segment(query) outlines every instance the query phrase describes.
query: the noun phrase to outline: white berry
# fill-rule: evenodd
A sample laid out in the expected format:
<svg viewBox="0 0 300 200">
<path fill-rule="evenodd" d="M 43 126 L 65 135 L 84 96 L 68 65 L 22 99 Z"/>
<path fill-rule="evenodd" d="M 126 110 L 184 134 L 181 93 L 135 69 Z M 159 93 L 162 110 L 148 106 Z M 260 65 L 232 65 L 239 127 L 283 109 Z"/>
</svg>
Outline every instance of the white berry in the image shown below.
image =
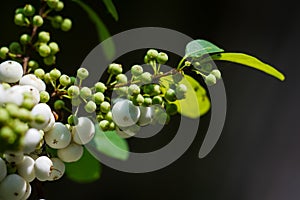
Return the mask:
<svg viewBox="0 0 300 200">
<path fill-rule="evenodd" d="M 74 142 L 81 145 L 84 145 L 90 142 L 93 138 L 95 134 L 95 127 L 93 123 L 89 118 L 85 117 L 81 117 L 79 118 L 78 119 L 78 124 L 75 126 L 74 127 L 72 131 L 73 139 Z"/>
<path fill-rule="evenodd" d="M 20 79 L 19 84 L 22 85 L 30 85 L 36 88 L 39 92 L 41 91 L 45 91 L 46 89 L 46 84 L 40 79 L 33 74 L 29 74 L 25 75 Z"/>
<path fill-rule="evenodd" d="M 144 126 L 148 125 L 152 122 L 154 115 L 154 108 L 152 107 L 148 107 L 140 106 L 140 110 L 141 112 L 140 119 L 139 117 L 138 123 L 140 126 Z"/>
<path fill-rule="evenodd" d="M 35 163 L 34 159 L 29 156 L 24 156 L 23 162 L 17 165 L 17 170 L 18 174 L 22 177 L 28 182 L 30 182 L 34 180 L 35 178 L 35 166 L 34 168 Z"/>
<path fill-rule="evenodd" d="M 5 159 L 6 161 L 10 163 L 18 164 L 22 162 L 24 158 L 24 156 L 23 152 L 7 151 L 4 153 Z"/>
<path fill-rule="evenodd" d="M 61 178 L 64 175 L 65 171 L 65 164 L 58 158 L 51 158 L 52 163 L 53 161 L 53 166 L 50 173 L 50 178 L 47 180 L 52 181 L 57 180 Z"/>
<path fill-rule="evenodd" d="M 23 152 L 26 153 L 30 153 L 34 151 L 39 144 L 42 138 L 41 136 L 41 132 L 34 128 L 30 128 L 25 134 L 23 141 Z"/>
<path fill-rule="evenodd" d="M 35 160 L 35 174 L 37 179 L 41 181 L 45 181 L 49 179 L 50 177 L 51 167 L 52 169 L 53 164 L 51 160 L 46 156 L 41 156 Z"/>
<path fill-rule="evenodd" d="M 22 177 L 16 174 L 11 174 L 7 176 L 6 177 L 0 184 L 0 199 L 3 200 L 19 200 L 25 195 L 26 191 L 26 186 L 27 188 L 26 182 Z"/>
<path fill-rule="evenodd" d="M 79 160 L 82 157 L 83 153 L 83 146 L 75 143 L 71 143 L 70 145 L 65 148 L 61 149 L 60 148 L 57 152 L 58 157 L 63 161 L 66 162 L 75 162 Z"/>
<path fill-rule="evenodd" d="M 32 189 L 30 183 L 28 182 L 26 182 L 26 189 L 25 193 L 21 199 L 19 200 L 26 200 L 30 197 Z"/>
<path fill-rule="evenodd" d="M 23 103 L 24 99 L 24 97 L 23 93 L 20 88 L 22 87 L 18 85 L 16 85 L 6 90 L 5 91 L 3 99 L 4 104 L 5 103 L 13 103 L 19 106 Z"/>
<path fill-rule="evenodd" d="M 46 132 L 45 135 L 44 134 L 46 144 L 55 149 L 61 149 L 66 147 L 70 144 L 71 140 L 71 134 L 67 127 L 62 123 L 60 122 L 56 122 L 50 131 Z"/>
<path fill-rule="evenodd" d="M 6 82 L 9 83 L 14 83 L 19 81 L 23 75 L 23 68 L 21 64 L 15 61 L 9 60 L 8 61 L 2 62 L 0 65 L 0 81 Z"/>
<path fill-rule="evenodd" d="M 126 99 L 125 100 L 119 101 L 114 105 L 112 109 L 112 113 L 113 121 L 119 126 L 123 127 L 127 127 L 135 124 L 138 120 L 140 116 L 140 109 L 136 106 L 130 101 Z"/>
<path fill-rule="evenodd" d="M 30 125 L 35 128 L 40 129 L 45 129 L 52 121 L 53 123 L 53 115 L 50 107 L 45 103 L 40 103 L 36 105 L 35 105 L 31 111 L 31 114 L 34 116 L 39 115 L 43 116 L 45 121 L 42 123 L 38 123 L 34 121 L 31 122 Z"/>
<path fill-rule="evenodd" d="M 7 167 L 5 162 L 1 157 L 0 159 L 0 183 L 7 175 Z"/>
</svg>

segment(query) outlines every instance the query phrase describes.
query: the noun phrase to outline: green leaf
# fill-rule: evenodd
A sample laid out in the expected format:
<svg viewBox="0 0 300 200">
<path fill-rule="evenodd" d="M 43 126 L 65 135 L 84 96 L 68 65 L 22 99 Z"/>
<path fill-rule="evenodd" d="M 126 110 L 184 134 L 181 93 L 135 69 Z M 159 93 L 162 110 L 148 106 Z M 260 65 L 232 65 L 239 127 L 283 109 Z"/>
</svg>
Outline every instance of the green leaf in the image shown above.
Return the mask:
<svg viewBox="0 0 300 200">
<path fill-rule="evenodd" d="M 129 155 L 129 148 L 127 143 L 126 140 L 117 135 L 116 131 L 107 131 L 103 132 L 96 123 L 95 127 L 96 129 L 96 133 L 94 139 L 93 137 L 92 145 L 94 145 L 98 151 L 110 157 L 121 160 L 125 160 L 128 159 Z"/>
<path fill-rule="evenodd" d="M 206 41 L 207 40 L 203 40 L 197 39 L 199 40 L 194 40 L 190 42 L 186 45 L 186 47 L 185 51 L 186 57 L 201 57 L 201 56 L 206 54 L 223 52 L 224 50 L 218 47 L 210 42 Z"/>
<path fill-rule="evenodd" d="M 111 60 L 114 57 L 115 53 L 115 47 L 113 42 L 111 38 L 110 39 L 110 34 L 107 28 L 95 11 L 90 7 L 86 4 L 79 0 L 71 0 L 73 1 L 83 8 L 87 13 L 91 21 L 95 24 L 97 31 L 99 39 L 99 41 L 104 41 L 106 38 L 107 40 L 103 45 L 104 52 L 107 58 Z"/>
<path fill-rule="evenodd" d="M 251 67 L 264 72 L 277 78 L 282 81 L 285 79 L 285 76 L 280 72 L 276 69 L 269 65 L 250 55 L 249 55 L 242 53 L 219 53 L 221 54 L 213 55 L 212 55 L 211 59 L 216 60 L 227 61 L 241 64 Z"/>
<path fill-rule="evenodd" d="M 71 163 L 65 163 L 66 167 L 66 173 L 67 177 L 73 181 L 81 183 L 87 183 L 95 181 L 100 178 L 101 170 L 101 166 L 98 160 L 96 160 L 84 147 L 84 151 L 83 155 L 79 161 Z"/>
<path fill-rule="evenodd" d="M 205 114 L 210 110 L 210 105 L 211 107 L 210 101 L 206 94 L 206 91 L 195 79 L 188 75 L 184 75 L 184 78 L 179 82 L 185 84 L 187 87 L 187 91 L 186 96 L 185 98 L 181 100 L 177 100 L 174 102 L 177 106 L 178 108 L 178 112 L 182 115 L 191 118 L 197 118 Z M 171 80 L 171 77 L 164 77 L 160 79 L 163 86 L 168 88 L 168 86 Z"/>
<path fill-rule="evenodd" d="M 118 13 L 115 6 L 114 5 L 112 1 L 113 0 L 102 0 L 105 5 L 107 9 L 116 21 L 118 21 Z"/>
</svg>

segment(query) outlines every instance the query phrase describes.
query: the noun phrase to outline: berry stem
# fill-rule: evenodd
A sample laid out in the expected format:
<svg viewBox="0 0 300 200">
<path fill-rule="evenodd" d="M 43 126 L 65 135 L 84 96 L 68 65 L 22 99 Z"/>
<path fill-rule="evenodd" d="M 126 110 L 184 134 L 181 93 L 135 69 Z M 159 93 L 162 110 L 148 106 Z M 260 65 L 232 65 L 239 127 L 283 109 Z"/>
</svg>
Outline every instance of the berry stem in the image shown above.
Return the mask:
<svg viewBox="0 0 300 200">
<path fill-rule="evenodd" d="M 187 56 L 185 55 L 181 60 L 178 65 L 177 68 L 179 70 L 184 69 L 182 68 L 186 66 L 181 67 L 184 61 L 186 60 Z"/>
</svg>

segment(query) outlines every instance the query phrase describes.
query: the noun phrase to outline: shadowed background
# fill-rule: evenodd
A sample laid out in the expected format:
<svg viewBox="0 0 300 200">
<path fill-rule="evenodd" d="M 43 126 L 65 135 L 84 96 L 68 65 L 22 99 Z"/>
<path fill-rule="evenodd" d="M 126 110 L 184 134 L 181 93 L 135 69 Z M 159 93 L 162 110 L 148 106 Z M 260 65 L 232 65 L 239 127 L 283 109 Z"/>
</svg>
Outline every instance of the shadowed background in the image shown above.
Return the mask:
<svg viewBox="0 0 300 200">
<path fill-rule="evenodd" d="M 116 23 L 104 8 L 100 1 L 92 0 L 86 1 L 97 10 L 112 34 L 134 28 L 148 26 L 155 26 L 173 29 L 188 35 L 196 39 L 205 39 L 231 52 L 243 52 L 254 55 L 285 73 L 287 81 L 281 82 L 272 77 L 240 65 L 228 63 L 219 63 L 219 68 L 223 73 L 223 78 L 227 92 L 228 110 L 225 126 L 219 141 L 211 153 L 204 159 L 198 159 L 198 152 L 205 134 L 205 128 L 209 122 L 209 115 L 203 117 L 198 135 L 192 145 L 183 156 L 171 165 L 159 171 L 142 174 L 133 174 L 125 173 L 103 166 L 101 179 L 91 184 L 76 184 L 65 178 L 56 182 L 45 184 L 47 199 L 103 199 L 107 200 L 120 198 L 134 200 L 170 199 L 177 200 L 181 199 L 196 200 L 200 199 L 211 200 L 298 200 L 300 196 L 300 157 L 299 106 L 300 98 L 298 77 L 300 70 L 298 66 L 298 47 L 300 43 L 300 15 L 298 9 L 291 0 L 283 1 L 260 0 L 198 1 L 158 1 L 118 0 L 114 1 L 119 12 L 120 20 Z M 96 33 L 86 14 L 76 5 L 70 1 L 65 1 L 65 15 L 73 19 L 73 28 L 71 32 L 63 33 L 56 31 L 52 34 L 54 41 L 62 41 L 61 52 L 58 56 L 58 67 L 64 72 L 74 73 L 90 50 L 98 44 Z M 21 32 L 13 23 L 14 8 L 23 5 L 25 1 L 12 0 L 3 2 L 0 8 L 1 17 L 0 24 L 0 46 L 8 44 L 17 39 Z"/>
</svg>

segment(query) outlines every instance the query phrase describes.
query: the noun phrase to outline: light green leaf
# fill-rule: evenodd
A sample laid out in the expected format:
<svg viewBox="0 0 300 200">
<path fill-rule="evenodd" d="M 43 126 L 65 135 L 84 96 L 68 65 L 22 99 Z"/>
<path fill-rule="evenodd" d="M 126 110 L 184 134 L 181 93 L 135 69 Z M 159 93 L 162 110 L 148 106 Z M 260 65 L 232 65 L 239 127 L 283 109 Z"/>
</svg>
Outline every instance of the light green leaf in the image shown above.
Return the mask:
<svg viewBox="0 0 300 200">
<path fill-rule="evenodd" d="M 115 6 L 114 5 L 112 1 L 113 0 L 102 0 L 105 5 L 107 9 L 116 21 L 118 21 L 118 13 Z"/>
<path fill-rule="evenodd" d="M 83 155 L 79 161 L 71 163 L 65 163 L 66 167 L 66 172 L 65 172 L 68 178 L 76 182 L 83 183 L 87 183 L 95 181 L 100 178 L 101 170 L 101 166 L 98 160 L 96 160 L 84 147 L 84 151 Z"/>
<path fill-rule="evenodd" d="M 211 107 L 210 101 L 206 94 L 206 91 L 195 79 L 188 75 L 184 75 L 184 78 L 179 82 L 185 84 L 187 87 L 187 91 L 186 96 L 185 98 L 181 100 L 177 100 L 174 102 L 177 106 L 178 108 L 178 112 L 182 115 L 191 118 L 197 118 L 205 114 L 210 110 L 210 105 Z M 169 77 L 165 77 L 161 78 L 161 83 L 164 87 L 168 87 L 169 84 L 171 80 L 171 77 L 167 76 Z M 165 90 L 163 90 L 164 94 Z"/>
<path fill-rule="evenodd" d="M 242 53 L 219 53 L 221 54 L 214 55 L 213 54 L 211 58 L 214 60 L 228 61 L 245 65 L 256 69 L 264 72 L 277 78 L 282 81 L 285 79 L 285 76 L 280 72 L 278 70 L 267 64 L 252 56 Z"/>
<path fill-rule="evenodd" d="M 206 41 L 207 40 L 203 40 L 197 39 L 199 40 L 194 40 L 190 42 L 186 45 L 186 49 L 185 51 L 186 57 L 200 57 L 203 55 L 213 53 L 223 52 L 224 50 L 218 47 L 210 42 Z"/>
<path fill-rule="evenodd" d="M 103 132 L 99 127 L 97 124 L 95 125 L 96 131 L 95 137 L 94 137 L 92 142 L 98 151 L 110 157 L 115 158 L 121 160 L 126 160 L 129 156 L 129 148 L 127 143 L 126 140 L 117 135 L 116 131 L 107 131 Z"/>
<path fill-rule="evenodd" d="M 110 34 L 107 28 L 95 11 L 90 7 L 86 4 L 79 0 L 71 0 L 77 3 L 80 6 L 86 11 L 91 21 L 95 24 L 97 31 L 99 39 L 99 41 L 103 41 L 106 39 L 108 39 L 106 43 L 104 44 L 103 45 L 103 49 L 105 54 L 107 58 L 111 60 L 114 57 L 115 53 L 115 47 L 113 42 L 111 38 L 110 39 Z"/>
</svg>

